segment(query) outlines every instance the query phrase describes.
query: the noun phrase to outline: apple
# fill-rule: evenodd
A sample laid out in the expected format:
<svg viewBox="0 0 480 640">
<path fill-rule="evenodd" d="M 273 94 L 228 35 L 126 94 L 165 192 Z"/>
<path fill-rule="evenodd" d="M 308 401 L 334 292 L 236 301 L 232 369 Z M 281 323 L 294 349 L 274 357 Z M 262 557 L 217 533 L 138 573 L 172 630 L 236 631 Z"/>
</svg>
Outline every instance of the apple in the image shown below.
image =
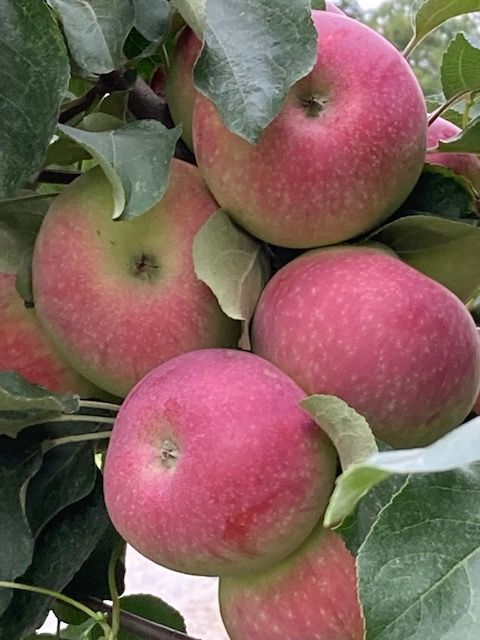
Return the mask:
<svg viewBox="0 0 480 640">
<path fill-rule="evenodd" d="M 346 15 L 344 11 L 337 7 L 334 3 L 329 1 L 330 0 L 326 0 L 325 5 L 326 12 L 327 11 L 332 12 L 341 15 Z"/>
<path fill-rule="evenodd" d="M 247 576 L 219 578 L 219 596 L 221 615 L 230 640 L 364 640 L 364 625 L 357 592 L 355 561 L 338 534 L 318 527 L 305 543 L 284 561 L 270 569 Z"/>
<path fill-rule="evenodd" d="M 444 287 L 406 264 L 391 253 L 375 247 L 336 246 L 307 252 L 286 265 L 269 282 L 261 295 L 252 323 L 252 350 L 273 363 L 290 376 L 309 394 L 319 393 L 337 395 L 366 417 L 375 435 L 392 446 L 409 447 L 427 444 L 459 425 L 472 408 L 480 386 L 480 348 L 475 325 L 466 308 L 456 296 Z"/>
<path fill-rule="evenodd" d="M 478 415 L 480 415 L 480 389 L 474 405 L 473 408 L 473 412 L 474 412 Z M 477 332 L 479 343 L 480 345 L 480 327 L 477 327 Z"/>
<path fill-rule="evenodd" d="M 157 365 L 183 352 L 208 347 L 236 345 L 239 333 L 238 324 L 222 312 L 213 293 L 195 277 L 192 255 L 193 240 L 200 227 L 218 207 L 203 183 L 196 167 L 173 159 L 167 193 L 150 211 L 132 220 L 121 222 L 111 220 L 112 194 L 109 182 L 98 167 L 73 182 L 55 201 L 42 224 L 34 251 L 33 268 L 33 290 L 38 318 L 55 344 L 76 370 L 98 386 L 117 396 L 124 396 L 138 380 Z"/>
<path fill-rule="evenodd" d="M 93 385 L 76 373 L 56 349 L 38 322 L 34 309 L 27 308 L 16 290 L 15 282 L 16 276 L 11 274 L 0 273 L 0 371 L 15 371 L 31 383 L 40 385 L 52 391 L 60 393 L 75 393 L 83 397 L 94 397 L 98 395 L 97 391 Z"/>
<path fill-rule="evenodd" d="M 431 164 L 442 165 L 463 176 L 469 180 L 477 191 L 480 191 L 480 156 L 471 154 L 451 153 L 441 153 L 434 152 L 426 154 L 426 161 Z M 428 148 L 432 148 L 436 147 L 439 141 L 445 141 L 458 135 L 461 131 L 461 129 L 449 121 L 439 117 L 428 127 L 428 133 L 427 142 Z"/>
<path fill-rule="evenodd" d="M 226 349 L 207 349 L 184 354 L 161 365 L 145 377 L 128 395 L 116 419 L 106 458 L 104 480 L 106 505 L 114 526 L 127 541 L 143 555 L 159 564 L 181 572 L 205 575 L 231 575 L 247 573 L 272 565 L 286 557 L 306 539 L 322 515 L 332 491 L 336 468 L 336 455 L 326 435 L 298 405 L 305 394 L 295 383 L 270 363 L 250 353 Z"/>
<path fill-rule="evenodd" d="M 193 80 L 193 74 L 194 66 L 202 47 L 202 43 L 189 26 L 185 26 L 178 35 L 170 57 L 166 86 L 167 100 L 174 125 L 182 124 L 182 139 L 193 152 L 192 120 L 194 104 L 197 93 Z M 344 12 L 331 2 L 327 1 L 325 10 L 344 15 Z M 160 83 L 156 81 L 152 88 L 158 93 L 157 87 Z M 163 72 L 159 71 L 159 75 L 162 79 L 163 87 Z"/>
<path fill-rule="evenodd" d="M 199 168 L 213 195 L 241 226 L 262 240 L 288 248 L 305 248 L 331 244 L 353 237 L 377 225 L 395 211 L 412 190 L 422 170 L 426 149 L 426 111 L 421 89 L 412 71 L 402 56 L 388 41 L 368 27 L 348 17 L 325 11 L 312 11 L 313 20 L 318 33 L 318 59 L 313 71 L 293 86 L 280 113 L 262 133 L 257 144 L 250 144 L 227 129 L 213 103 L 200 94 L 195 101 L 193 121 L 194 148 Z"/>
<path fill-rule="evenodd" d="M 197 92 L 193 80 L 193 71 L 196 60 L 202 47 L 202 43 L 187 25 L 182 29 L 177 38 L 171 55 L 166 82 L 166 89 L 167 101 L 173 122 L 177 125 L 182 124 L 182 138 L 189 148 L 193 151 L 192 128 L 192 116 L 194 103 Z"/>
</svg>

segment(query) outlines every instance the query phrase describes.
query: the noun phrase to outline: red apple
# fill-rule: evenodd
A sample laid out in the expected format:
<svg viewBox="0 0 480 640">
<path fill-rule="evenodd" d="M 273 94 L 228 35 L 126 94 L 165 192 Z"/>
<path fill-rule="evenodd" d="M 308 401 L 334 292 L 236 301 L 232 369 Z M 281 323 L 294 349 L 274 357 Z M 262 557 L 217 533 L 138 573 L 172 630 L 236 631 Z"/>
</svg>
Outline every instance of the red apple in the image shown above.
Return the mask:
<svg viewBox="0 0 480 640">
<path fill-rule="evenodd" d="M 187 573 L 209 575 L 243 574 L 271 565 L 287 556 L 306 539 L 323 513 L 332 490 L 337 459 L 329 441 L 322 431 L 298 405 L 304 394 L 294 382 L 268 362 L 250 353 L 225 349 L 196 351 L 182 355 L 156 368 L 134 388 L 123 404 L 115 424 L 106 459 L 104 480 L 106 505 L 113 523 L 123 537 L 144 556 L 169 568 Z"/>
<path fill-rule="evenodd" d="M 112 198 L 110 184 L 99 167 L 78 179 L 57 198 L 42 224 L 35 248 L 33 264 L 33 288 L 38 317 L 56 345 L 77 370 L 98 386 L 118 396 L 124 396 L 135 383 L 158 364 L 178 354 L 198 348 L 237 345 L 238 324 L 224 315 L 211 291 L 195 277 L 192 256 L 193 240 L 200 227 L 218 207 L 203 183 L 196 168 L 173 159 L 168 189 L 164 197 L 148 212 L 130 221 L 120 222 L 111 220 Z"/>
<path fill-rule="evenodd" d="M 473 407 L 473 411 L 477 414 L 480 415 L 480 389 L 477 398 Z M 477 327 L 479 342 L 480 344 L 480 327 Z"/>
<path fill-rule="evenodd" d="M 178 35 L 170 58 L 166 86 L 167 100 L 172 118 L 176 125 L 182 124 L 182 137 L 189 148 L 193 151 L 192 120 L 194 104 L 197 93 L 193 80 L 193 70 L 202 46 L 201 42 L 187 25 Z M 340 14 L 345 14 L 332 3 L 327 1 L 325 10 Z M 159 83 L 155 82 L 151 87 L 155 89 Z M 160 77 L 164 80 L 163 73 L 160 71 Z"/>
<path fill-rule="evenodd" d="M 199 168 L 214 196 L 239 224 L 261 239 L 285 247 L 300 248 L 331 244 L 357 235 L 377 225 L 397 209 L 413 188 L 422 169 L 426 150 L 426 114 L 424 100 L 417 80 L 401 54 L 384 38 L 356 20 L 326 11 L 313 11 L 313 18 L 318 34 L 318 59 L 313 71 L 293 86 L 280 113 L 262 133 L 257 144 L 250 144 L 227 129 L 214 105 L 206 97 L 198 95 L 194 109 L 194 146 Z"/>
<path fill-rule="evenodd" d="M 465 177 L 470 181 L 477 191 L 480 191 L 480 156 L 471 154 L 449 153 L 439 153 L 434 152 L 426 154 L 426 161 L 432 164 L 441 165 L 447 167 L 456 173 Z M 462 130 L 452 123 L 440 117 L 439 116 L 428 128 L 428 135 L 427 142 L 428 148 L 433 148 L 437 145 L 439 141 L 445 141 L 459 134 Z"/>
<path fill-rule="evenodd" d="M 346 15 L 345 13 L 332 2 L 328 0 L 326 0 L 325 5 L 326 11 L 327 11 L 342 15 Z"/>
<path fill-rule="evenodd" d="M 306 253 L 288 264 L 275 275 L 262 293 L 253 321 L 252 334 L 252 349 L 290 375 L 307 393 L 333 394 L 341 398 L 366 417 L 376 436 L 393 446 L 410 447 L 429 443 L 461 423 L 472 407 L 480 386 L 480 347 L 474 322 L 461 301 L 444 287 L 409 266 L 393 255 L 377 248 L 339 246 Z"/>
<path fill-rule="evenodd" d="M 186 26 L 179 34 L 172 52 L 169 65 L 166 84 L 167 100 L 172 119 L 176 125 L 182 124 L 182 137 L 189 148 L 193 151 L 192 128 L 192 119 L 193 107 L 197 91 L 193 82 L 193 71 L 196 60 L 203 45 L 190 28 Z"/>
<path fill-rule="evenodd" d="M 355 561 L 338 534 L 324 529 L 317 529 L 303 545 L 285 560 L 269 570 L 242 577 L 231 577 L 221 578 L 219 584 L 219 595 L 221 614 L 230 640 L 364 640 L 364 626 L 357 593 Z"/>
<path fill-rule="evenodd" d="M 30 383 L 37 384 L 59 393 L 76 393 L 83 397 L 93 397 L 99 394 L 94 386 L 75 372 L 72 368 L 56 349 L 42 328 L 33 309 L 27 309 L 23 301 L 16 291 L 14 275 L 0 273 L 0 371 L 14 371 L 21 375 Z"/>
</svg>

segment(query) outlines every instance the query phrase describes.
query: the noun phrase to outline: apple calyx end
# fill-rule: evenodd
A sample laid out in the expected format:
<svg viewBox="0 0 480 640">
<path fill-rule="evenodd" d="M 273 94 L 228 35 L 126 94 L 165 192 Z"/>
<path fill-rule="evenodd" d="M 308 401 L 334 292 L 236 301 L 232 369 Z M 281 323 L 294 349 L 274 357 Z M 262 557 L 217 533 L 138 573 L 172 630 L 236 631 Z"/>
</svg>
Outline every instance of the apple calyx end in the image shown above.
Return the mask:
<svg viewBox="0 0 480 640">
<path fill-rule="evenodd" d="M 180 450 L 175 442 L 169 439 L 165 439 L 161 442 L 160 449 L 160 459 L 161 465 L 164 469 L 169 470 L 175 467 L 180 454 Z"/>
<path fill-rule="evenodd" d="M 152 280 L 158 273 L 159 266 L 153 256 L 143 253 L 140 255 L 135 257 L 132 262 L 131 270 L 134 277 L 143 280 Z"/>
<path fill-rule="evenodd" d="M 323 96 L 316 94 L 310 94 L 312 95 L 305 96 L 301 98 L 301 104 L 308 118 L 313 118 L 318 117 L 325 109 L 327 106 L 329 101 L 327 96 Z"/>
</svg>

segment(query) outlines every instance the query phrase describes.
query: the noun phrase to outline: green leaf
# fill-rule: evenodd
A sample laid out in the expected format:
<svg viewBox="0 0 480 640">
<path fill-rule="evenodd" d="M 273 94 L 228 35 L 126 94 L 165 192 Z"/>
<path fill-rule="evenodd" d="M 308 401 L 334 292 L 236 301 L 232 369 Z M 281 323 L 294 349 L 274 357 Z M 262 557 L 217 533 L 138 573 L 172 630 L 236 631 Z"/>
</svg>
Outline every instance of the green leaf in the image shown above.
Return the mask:
<svg viewBox="0 0 480 640">
<path fill-rule="evenodd" d="M 205 28 L 206 18 L 206 10 L 207 0 L 170 0 L 171 6 L 179 12 L 186 22 L 192 29 L 200 40 L 203 40 L 203 36 Z"/>
<path fill-rule="evenodd" d="M 12 440 L 4 436 L 0 436 L 0 515 L 2 542 L 0 546 L 0 575 L 2 580 L 11 581 L 23 574 L 31 563 L 33 551 L 34 541 L 25 514 L 24 495 L 29 481 L 39 468 L 42 459 L 40 447 Z M 12 598 L 12 591 L 1 589 L 0 594 L 0 617 Z"/>
<path fill-rule="evenodd" d="M 252 317 L 260 295 L 270 275 L 269 264 L 262 247 L 261 243 L 235 224 L 223 210 L 217 210 L 204 224 L 196 235 L 193 246 L 194 269 L 197 277 L 206 284 L 216 296 L 223 311 L 231 318 L 243 321 L 246 326 L 245 334 L 248 334 L 248 325 Z"/>
<path fill-rule="evenodd" d="M 2 64 L 0 70 L 0 147 L 0 198 L 6 198 L 19 186 L 34 178 L 41 166 L 46 150 L 55 128 L 62 98 L 68 86 L 69 74 L 68 57 L 60 31 L 45 3 L 38 0 L 3 0 L 0 24 L 0 41 L 2 45 Z"/>
<path fill-rule="evenodd" d="M 92 490 L 96 480 L 96 467 L 94 459 L 94 445 L 90 442 L 79 444 L 72 444 L 59 446 L 47 451 L 43 459 L 41 467 L 30 484 L 26 496 L 26 513 L 32 534 L 36 537 L 42 528 L 63 509 L 87 496 Z M 68 423 L 64 423 L 67 433 L 71 435 L 72 431 L 69 427 Z M 88 431 L 93 431 L 91 423 Z"/>
<path fill-rule="evenodd" d="M 135 12 L 135 27 L 139 33 L 151 42 L 159 42 L 163 40 L 168 30 L 170 23 L 170 3 L 166 0 L 156 0 L 153 4 L 151 0 L 134 0 Z"/>
<path fill-rule="evenodd" d="M 24 191 L 9 199 L 0 201 L 0 273 L 16 273 L 21 265 L 25 252 L 33 248 L 36 237 L 44 216 L 53 199 L 49 196 L 40 196 L 34 192 Z"/>
<path fill-rule="evenodd" d="M 114 204 L 113 217 L 119 219 L 132 219 L 152 208 L 162 197 L 166 190 L 170 164 L 180 132 L 178 128 L 168 129 L 159 122 L 152 120 L 133 121 L 126 125 L 109 131 L 93 132 L 85 131 L 64 125 L 59 125 L 59 129 L 64 135 L 77 142 L 97 160 L 104 171 L 112 186 Z"/>
<path fill-rule="evenodd" d="M 148 620 L 152 621 L 183 633 L 186 633 L 186 628 L 183 616 L 175 609 L 159 598 L 152 595 L 144 594 L 134 594 L 120 598 L 120 605 L 122 610 L 127 611 Z M 143 640 L 142 637 L 123 630 L 119 632 L 119 640 Z"/>
<path fill-rule="evenodd" d="M 99 473 L 94 489 L 87 497 L 64 510 L 43 529 L 36 541 L 32 565 L 18 580 L 26 584 L 35 585 L 61 592 L 95 547 L 109 523 L 108 516 L 104 504 L 101 477 Z M 52 604 L 51 598 L 27 592 L 15 591 L 9 606 L 0 618 L 0 638 L 11 640 L 21 640 L 26 635 L 31 633 L 43 623 Z"/>
<path fill-rule="evenodd" d="M 110 590 L 108 582 L 108 569 L 111 556 L 113 551 L 122 539 L 111 524 L 105 527 L 104 532 L 89 556 L 73 577 L 64 590 L 65 594 L 75 599 L 81 598 L 85 594 L 98 598 L 102 600 L 107 600 L 111 598 Z M 125 560 L 123 555 L 117 563 L 115 569 L 115 573 L 117 588 L 119 593 L 123 593 L 125 586 L 124 582 L 125 574 Z"/>
<path fill-rule="evenodd" d="M 120 67 L 124 60 L 122 49 L 127 36 L 134 23 L 135 17 L 135 11 L 132 0 L 48 0 L 58 13 L 62 23 L 70 52 L 80 69 L 89 74 L 106 74 Z"/>
<path fill-rule="evenodd" d="M 279 114 L 291 85 L 311 72 L 317 58 L 317 34 L 312 22 L 309 0 L 244 0 L 239 13 L 237 0 L 208 0 L 206 11 L 205 44 L 194 71 L 195 84 L 200 91 L 213 101 L 228 129 L 250 142 L 256 142 L 263 129 Z"/>
<path fill-rule="evenodd" d="M 480 154 L 480 115 L 471 121 L 457 136 L 451 138 L 447 141 L 440 141 L 437 147 L 438 151 L 442 152 L 461 153 L 467 153 Z"/>
<path fill-rule="evenodd" d="M 470 469 L 441 474 L 420 475 L 411 478 L 383 510 L 359 551 L 357 562 L 360 596 L 366 621 L 366 640 L 477 640 L 480 615 L 480 575 L 478 569 L 480 557 L 480 466 L 476 465 Z"/>
<path fill-rule="evenodd" d="M 407 480 L 404 476 L 398 475 L 394 475 L 387 478 L 379 484 L 371 488 L 365 496 L 361 499 L 353 513 L 348 516 L 336 530 L 341 535 L 350 551 L 353 555 L 357 555 L 358 551 L 377 519 L 379 514 L 384 507 L 391 502 L 393 496 L 401 490 Z"/>
<path fill-rule="evenodd" d="M 419 4 L 418 10 L 413 17 L 414 35 L 411 46 L 409 46 L 409 51 L 432 31 L 449 19 L 471 12 L 480 11 L 480 0 L 425 0 Z"/>
<path fill-rule="evenodd" d="M 458 94 L 465 92 L 471 92 L 480 89 L 480 48 L 474 44 L 466 34 L 462 33 L 458 33 L 455 38 L 451 41 L 443 57 L 441 72 L 442 87 L 446 98 L 448 99 Z"/>
<path fill-rule="evenodd" d="M 325 10 L 325 0 L 312 0 L 311 3 L 311 8 L 315 10 Z"/>
<path fill-rule="evenodd" d="M 63 395 L 52 392 L 40 386 L 27 383 L 21 376 L 14 372 L 4 371 L 0 373 L 0 433 L 14 437 L 27 426 L 48 421 L 64 414 L 71 414 L 79 411 L 79 400 L 78 396 Z"/>
<path fill-rule="evenodd" d="M 426 215 L 432 215 L 455 220 L 477 218 L 476 197 L 469 181 L 446 167 L 439 165 L 426 164 L 415 187 L 407 199 L 401 206 L 396 215 L 403 216 L 422 213 Z"/>
<path fill-rule="evenodd" d="M 382 227 L 371 235 L 369 239 L 385 244 L 396 252 L 401 259 L 426 275 L 444 285 L 466 303 L 478 289 L 480 284 L 480 227 L 464 223 L 431 216 L 418 215 L 399 219 Z"/>
<path fill-rule="evenodd" d="M 421 448 L 380 452 L 367 458 L 364 462 L 352 465 L 337 479 L 334 491 L 330 500 L 327 513 L 325 519 L 329 526 L 340 523 L 351 513 L 358 502 L 371 488 L 392 474 L 419 474 L 443 472 L 470 465 L 480 460 L 480 416 L 462 425 L 431 445 Z"/>
<path fill-rule="evenodd" d="M 344 471 L 353 464 L 364 461 L 368 457 L 379 451 L 375 439 L 365 418 L 358 413 L 345 402 L 336 396 L 315 394 L 301 401 L 300 406 L 308 412 L 327 435 L 333 443 L 339 455 L 341 466 Z"/>
<path fill-rule="evenodd" d="M 77 625 L 69 625 L 64 629 L 61 630 L 60 636 L 61 640 L 92 640 L 92 631 L 97 625 L 97 621 L 91 618 L 89 618 Z"/>
</svg>

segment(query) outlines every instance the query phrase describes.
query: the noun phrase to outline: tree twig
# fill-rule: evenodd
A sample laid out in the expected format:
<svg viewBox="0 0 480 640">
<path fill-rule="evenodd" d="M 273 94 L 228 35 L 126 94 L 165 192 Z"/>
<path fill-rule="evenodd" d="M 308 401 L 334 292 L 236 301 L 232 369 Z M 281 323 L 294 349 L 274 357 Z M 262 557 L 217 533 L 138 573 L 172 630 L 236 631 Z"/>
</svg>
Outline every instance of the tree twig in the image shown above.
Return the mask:
<svg viewBox="0 0 480 640">
<path fill-rule="evenodd" d="M 193 637 L 148 620 L 126 611 L 122 610 L 120 613 L 120 628 L 133 634 L 138 635 L 146 640 L 199 640 Z M 88 596 L 81 599 L 81 601 L 94 610 L 108 614 L 110 619 L 112 610 L 111 606 L 96 598 Z"/>
</svg>

